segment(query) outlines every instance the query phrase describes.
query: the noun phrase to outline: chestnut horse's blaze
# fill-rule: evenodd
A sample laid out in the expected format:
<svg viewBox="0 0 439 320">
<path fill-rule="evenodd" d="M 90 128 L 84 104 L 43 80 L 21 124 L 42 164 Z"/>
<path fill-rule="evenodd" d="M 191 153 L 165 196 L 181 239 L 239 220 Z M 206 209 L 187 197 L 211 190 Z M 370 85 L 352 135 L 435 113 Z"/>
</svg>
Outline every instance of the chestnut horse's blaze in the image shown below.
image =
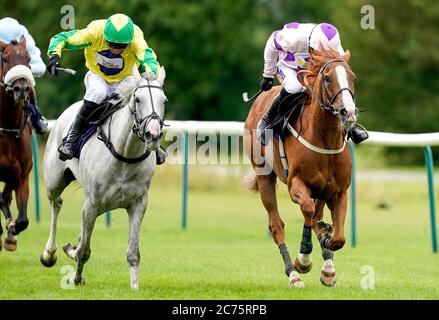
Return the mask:
<svg viewBox="0 0 439 320">
<path fill-rule="evenodd" d="M 1 58 L 0 69 L 0 182 L 4 182 L 4 187 L 0 195 L 0 208 L 6 217 L 6 226 L 8 233 L 4 245 L 6 250 L 12 251 L 16 249 L 17 241 L 15 236 L 27 228 L 29 222 L 27 216 L 27 206 L 29 194 L 29 174 L 32 168 L 31 128 L 24 105 L 29 93 L 33 80 L 29 64 L 30 58 L 26 48 L 26 42 L 23 36 L 20 41 L 7 44 L 0 42 L 0 54 Z M 18 219 L 13 219 L 10 208 L 12 197 L 12 192 L 15 192 L 16 203 L 18 210 Z M 3 230 L 0 222 L 0 250 L 2 246 L 1 237 Z"/>
<path fill-rule="evenodd" d="M 247 183 L 248 187 L 254 190 L 259 190 L 263 204 L 269 215 L 269 226 L 275 242 L 279 247 L 285 266 L 286 273 L 289 278 L 289 286 L 302 288 L 304 284 L 298 273 L 310 272 L 312 266 L 311 255 L 312 248 L 311 229 L 315 232 L 321 245 L 324 262 L 321 273 L 321 282 L 327 286 L 335 285 L 336 277 L 333 261 L 333 251 L 342 248 L 345 242 L 344 225 L 347 208 L 347 191 L 351 182 L 351 158 L 346 143 L 345 131 L 355 124 L 357 115 L 354 99 L 354 74 L 348 64 L 350 56 L 349 50 L 343 57 L 334 51 L 312 51 L 312 62 L 303 79 L 303 84 L 307 86 L 309 98 L 303 109 L 300 121 L 292 125 L 291 131 L 295 130 L 296 134 L 284 138 L 284 149 L 288 164 L 288 176 L 284 171 L 280 156 L 278 140 L 273 139 L 265 148 L 257 141 L 255 133 L 257 123 L 280 90 L 279 86 L 260 95 L 251 108 L 245 124 L 244 141 L 245 149 L 251 160 L 255 174 Z M 281 218 L 278 211 L 275 186 L 277 178 L 287 185 L 292 201 L 299 204 L 304 218 L 304 223 L 300 251 L 293 265 L 285 243 L 284 223 Z M 331 212 L 333 226 L 323 222 L 323 210 L 325 203 Z M 270 170 L 264 172 L 261 168 L 266 168 L 269 162 Z M 261 163 L 261 158 L 266 161 Z"/>
</svg>

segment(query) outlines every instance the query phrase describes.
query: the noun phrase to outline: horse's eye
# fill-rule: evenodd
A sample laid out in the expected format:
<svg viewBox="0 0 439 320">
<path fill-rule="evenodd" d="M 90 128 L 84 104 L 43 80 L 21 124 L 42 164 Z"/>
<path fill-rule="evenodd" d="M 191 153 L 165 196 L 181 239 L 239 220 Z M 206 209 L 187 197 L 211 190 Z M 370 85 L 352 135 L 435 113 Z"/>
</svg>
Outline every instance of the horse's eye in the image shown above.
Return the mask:
<svg viewBox="0 0 439 320">
<path fill-rule="evenodd" d="M 136 103 L 140 103 L 140 99 L 137 97 L 136 96 L 135 101 Z"/>
<path fill-rule="evenodd" d="M 331 79 L 327 76 L 324 76 L 324 81 L 329 84 L 330 82 L 331 84 Z"/>
</svg>

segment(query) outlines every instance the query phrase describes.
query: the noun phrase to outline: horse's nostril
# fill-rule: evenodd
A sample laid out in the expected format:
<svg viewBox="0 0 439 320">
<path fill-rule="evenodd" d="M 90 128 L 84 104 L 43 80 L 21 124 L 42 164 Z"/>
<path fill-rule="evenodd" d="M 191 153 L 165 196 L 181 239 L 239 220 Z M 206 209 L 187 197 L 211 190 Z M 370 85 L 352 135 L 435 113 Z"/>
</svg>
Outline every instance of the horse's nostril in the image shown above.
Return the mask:
<svg viewBox="0 0 439 320">
<path fill-rule="evenodd" d="M 21 90 L 19 86 L 14 86 L 13 90 L 16 92 L 20 92 L 20 90 Z"/>
<path fill-rule="evenodd" d="M 152 138 L 152 134 L 150 132 L 146 132 L 145 134 L 145 138 L 148 140 L 151 140 Z"/>
<path fill-rule="evenodd" d="M 26 86 L 25 89 L 26 92 L 29 92 L 30 91 L 30 87 L 28 86 Z"/>
<path fill-rule="evenodd" d="M 163 135 L 163 132 L 160 132 L 159 137 L 159 139 L 161 139 Z"/>
</svg>

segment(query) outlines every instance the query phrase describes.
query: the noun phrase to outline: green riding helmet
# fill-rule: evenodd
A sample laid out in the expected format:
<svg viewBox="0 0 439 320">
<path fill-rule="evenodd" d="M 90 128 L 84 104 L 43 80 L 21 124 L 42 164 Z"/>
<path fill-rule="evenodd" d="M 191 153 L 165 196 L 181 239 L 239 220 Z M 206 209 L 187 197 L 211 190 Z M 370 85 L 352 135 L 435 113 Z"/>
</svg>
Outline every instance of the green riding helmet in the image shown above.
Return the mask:
<svg viewBox="0 0 439 320">
<path fill-rule="evenodd" d="M 117 13 L 119 14 L 115 14 L 108 18 L 104 30 L 104 36 L 105 40 L 109 42 L 115 43 L 130 44 L 134 36 L 134 25 L 132 20 L 127 16 L 123 14 Z"/>
</svg>

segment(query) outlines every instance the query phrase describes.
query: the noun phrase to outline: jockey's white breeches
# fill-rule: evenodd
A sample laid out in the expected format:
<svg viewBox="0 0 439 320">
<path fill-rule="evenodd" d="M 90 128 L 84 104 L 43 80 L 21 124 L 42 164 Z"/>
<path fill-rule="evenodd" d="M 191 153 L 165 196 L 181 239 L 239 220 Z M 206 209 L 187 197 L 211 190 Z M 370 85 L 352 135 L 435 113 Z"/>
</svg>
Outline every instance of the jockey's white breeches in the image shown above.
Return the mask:
<svg viewBox="0 0 439 320">
<path fill-rule="evenodd" d="M 116 92 L 118 87 L 123 83 L 132 82 L 134 86 L 135 80 L 134 76 L 129 76 L 118 82 L 110 83 L 106 82 L 103 78 L 96 74 L 90 71 L 88 71 L 84 79 L 84 83 L 86 88 L 86 92 L 84 98 L 86 100 L 99 104 L 112 94 Z"/>
<path fill-rule="evenodd" d="M 292 93 L 297 93 L 303 90 L 304 90 L 304 88 L 297 78 L 297 71 L 289 67 L 282 65 L 278 65 L 277 68 L 277 74 L 280 82 L 282 83 L 282 87 L 288 92 L 294 94 Z"/>
</svg>

